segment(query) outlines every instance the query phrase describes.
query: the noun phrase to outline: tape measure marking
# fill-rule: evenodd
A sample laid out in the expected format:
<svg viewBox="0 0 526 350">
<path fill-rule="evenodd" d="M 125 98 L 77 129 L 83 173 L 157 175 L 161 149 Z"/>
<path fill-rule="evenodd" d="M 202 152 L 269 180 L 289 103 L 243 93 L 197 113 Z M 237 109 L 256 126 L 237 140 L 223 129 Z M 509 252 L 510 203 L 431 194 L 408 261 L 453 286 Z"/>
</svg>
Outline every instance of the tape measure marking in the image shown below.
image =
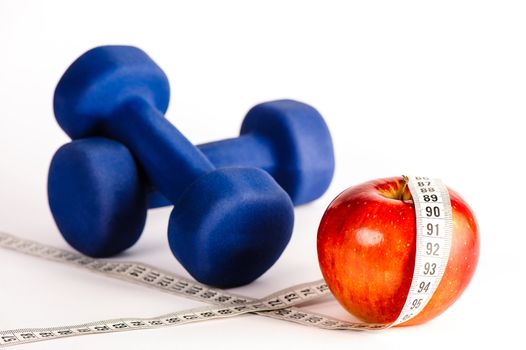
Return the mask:
<svg viewBox="0 0 526 350">
<path fill-rule="evenodd" d="M 427 304 L 433 295 L 440 282 L 449 258 L 452 232 L 452 210 L 448 190 L 440 180 L 423 177 L 410 177 L 408 183 L 415 209 L 416 225 L 416 252 L 413 276 L 409 292 L 401 312 L 396 321 L 392 323 L 391 327 L 414 318 Z"/>
<path fill-rule="evenodd" d="M 330 291 L 323 280 L 293 286 L 260 299 L 251 298 L 208 287 L 185 278 L 142 263 L 94 259 L 72 252 L 16 237 L 12 235 L 0 232 L 0 247 L 48 260 L 84 268 L 102 275 L 142 285 L 187 298 L 216 305 L 175 312 L 151 318 L 131 318 L 100 321 L 77 325 L 45 328 L 31 328 L 0 331 L 0 347 L 81 335 L 118 332 L 133 330 L 166 327 L 251 313 L 286 321 L 298 323 L 307 326 L 333 330 L 378 330 L 391 327 L 414 317 L 425 307 L 439 284 L 448 260 L 451 242 L 452 224 L 451 205 L 447 189 L 439 180 L 422 177 L 410 177 L 408 183 L 415 207 L 417 234 L 417 242 L 414 274 L 409 293 L 403 308 L 397 320 L 391 324 L 372 324 L 342 321 L 329 316 L 302 310 L 295 306 L 330 295 Z"/>
</svg>

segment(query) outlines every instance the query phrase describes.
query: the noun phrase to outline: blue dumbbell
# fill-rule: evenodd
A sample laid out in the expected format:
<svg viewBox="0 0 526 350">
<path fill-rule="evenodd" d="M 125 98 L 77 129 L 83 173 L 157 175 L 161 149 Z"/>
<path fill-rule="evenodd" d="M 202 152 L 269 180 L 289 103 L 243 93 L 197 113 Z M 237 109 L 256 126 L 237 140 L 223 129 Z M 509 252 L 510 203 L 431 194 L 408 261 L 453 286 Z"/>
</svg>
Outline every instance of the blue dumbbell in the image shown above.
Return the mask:
<svg viewBox="0 0 526 350">
<path fill-rule="evenodd" d="M 332 177 L 334 166 L 331 138 L 323 118 L 315 109 L 304 103 L 288 100 L 282 100 L 262 103 L 252 108 L 248 113 L 242 125 L 240 137 L 205 144 L 198 147 L 216 167 L 256 166 L 270 173 L 287 192 L 295 204 L 299 204 L 316 199 L 326 190 Z M 51 169 L 55 172 L 67 173 L 83 167 L 83 176 L 98 176 L 103 172 L 109 172 L 103 177 L 113 177 L 112 183 L 101 183 L 94 186 L 94 190 L 104 191 L 107 197 L 116 193 L 108 184 L 116 188 L 124 188 L 116 181 L 129 181 L 129 178 L 119 177 L 120 165 L 114 169 L 107 166 L 110 158 L 114 162 L 123 158 L 129 166 L 133 165 L 132 156 L 124 146 L 115 141 L 102 138 L 88 138 L 74 141 L 61 147 L 53 159 Z M 89 254 L 97 256 L 109 256 L 119 253 L 135 244 L 143 230 L 146 213 L 133 213 L 134 206 L 121 205 L 106 206 L 92 215 L 108 223 L 112 223 L 99 228 L 96 234 L 91 235 L 89 241 Z M 135 184 L 135 190 L 129 194 L 137 197 L 128 199 L 126 203 L 144 202 L 145 187 L 152 189 L 138 176 L 139 169 L 132 168 L 126 172 Z M 84 225 L 73 225 L 67 229 L 63 228 L 70 240 L 76 241 L 75 236 L 86 237 Z M 148 204 L 150 208 L 171 204 L 158 192 L 151 192 Z M 127 220 L 118 220 L 113 217 L 128 217 L 133 219 Z M 96 178 L 88 182 L 95 184 L 99 182 Z M 54 198 L 53 192 L 50 187 L 50 198 Z M 63 191 L 59 184 L 58 192 Z M 120 191 L 119 196 L 127 195 Z M 117 199 L 111 203 L 119 203 Z"/>
<path fill-rule="evenodd" d="M 172 125 L 164 117 L 169 99 L 169 83 L 164 73 L 141 49 L 125 46 L 105 46 L 90 50 L 77 59 L 66 71 L 56 88 L 54 100 L 55 115 L 59 124 L 73 140 L 100 135 L 116 140 L 128 147 L 154 186 L 176 206 L 169 220 L 168 236 L 172 252 L 192 276 L 201 282 L 222 287 L 233 287 L 251 282 L 270 268 L 279 257 L 290 239 L 293 223 L 293 208 L 289 197 L 266 171 L 255 168 L 230 168 L 218 169 Z M 131 202 L 143 194 L 138 192 L 140 176 L 132 157 L 115 159 L 103 157 L 95 161 L 103 168 L 76 167 L 60 168 L 52 163 L 48 181 L 50 206 L 58 226 L 67 241 L 78 250 L 90 254 L 90 239 L 108 225 L 120 225 L 107 220 L 130 220 L 131 218 L 112 215 L 96 217 L 102 212 L 122 205 L 138 215 L 136 221 L 140 221 L 146 210 L 146 201 Z M 85 235 L 68 235 L 69 227 L 85 225 Z M 89 170 L 99 171 L 97 174 L 85 174 Z"/>
<path fill-rule="evenodd" d="M 290 100 L 278 100 L 259 104 L 253 107 L 247 114 L 242 124 L 239 137 L 204 144 L 197 146 L 216 167 L 246 166 L 261 168 L 268 172 L 289 195 L 296 206 L 315 200 L 325 193 L 332 179 L 334 171 L 334 157 L 331 136 L 324 119 L 316 109 L 309 105 L 301 102 Z M 149 194 L 149 208 L 171 205 L 160 193 L 152 190 Z"/>
</svg>

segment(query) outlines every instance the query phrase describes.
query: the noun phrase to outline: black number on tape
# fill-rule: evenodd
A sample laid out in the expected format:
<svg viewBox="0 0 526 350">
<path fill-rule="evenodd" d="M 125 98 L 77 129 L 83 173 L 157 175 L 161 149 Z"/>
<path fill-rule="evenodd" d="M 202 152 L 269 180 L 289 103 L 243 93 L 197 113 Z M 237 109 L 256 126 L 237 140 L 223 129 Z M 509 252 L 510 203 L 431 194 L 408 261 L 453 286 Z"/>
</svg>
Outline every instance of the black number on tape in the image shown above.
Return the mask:
<svg viewBox="0 0 526 350">
<path fill-rule="evenodd" d="M 421 293 L 423 292 L 426 293 L 429 289 L 431 282 L 421 282 L 419 285 L 418 291 L 416 292 Z"/>
<path fill-rule="evenodd" d="M 427 230 L 427 235 L 431 235 L 430 236 L 434 234 L 437 236 L 439 235 L 439 224 L 435 224 L 433 225 L 432 223 L 428 223 L 426 226 Z"/>
<path fill-rule="evenodd" d="M 427 262 L 424 266 L 424 272 L 423 270 L 424 275 L 434 275 L 436 271 L 436 267 L 437 267 L 436 263 L 432 263 Z"/>
<path fill-rule="evenodd" d="M 33 339 L 37 337 L 32 333 L 21 333 L 20 336 L 24 339 Z"/>
<path fill-rule="evenodd" d="M 430 193 L 435 192 L 435 189 L 433 187 L 429 187 L 427 188 L 420 188 L 421 193 Z"/>
<path fill-rule="evenodd" d="M 411 310 L 416 309 L 417 309 L 422 305 L 422 301 L 423 299 L 421 298 L 419 299 L 417 299 L 413 300 L 413 301 L 410 308 Z"/>
<path fill-rule="evenodd" d="M 10 342 L 18 341 L 18 339 L 16 337 L 12 336 L 2 336 L 1 338 L 3 342 L 7 343 Z"/>
<path fill-rule="evenodd" d="M 434 202 L 438 201 L 438 196 L 436 194 L 428 195 L 427 194 L 423 196 L 424 201 L 427 202 Z"/>
<path fill-rule="evenodd" d="M 434 243 L 428 242 L 426 245 L 426 254 L 429 255 L 437 256 L 439 255 L 438 252 L 440 247 L 439 243 Z"/>
<path fill-rule="evenodd" d="M 437 206 L 432 207 L 428 206 L 425 207 L 427 217 L 440 217 L 440 208 Z"/>
</svg>

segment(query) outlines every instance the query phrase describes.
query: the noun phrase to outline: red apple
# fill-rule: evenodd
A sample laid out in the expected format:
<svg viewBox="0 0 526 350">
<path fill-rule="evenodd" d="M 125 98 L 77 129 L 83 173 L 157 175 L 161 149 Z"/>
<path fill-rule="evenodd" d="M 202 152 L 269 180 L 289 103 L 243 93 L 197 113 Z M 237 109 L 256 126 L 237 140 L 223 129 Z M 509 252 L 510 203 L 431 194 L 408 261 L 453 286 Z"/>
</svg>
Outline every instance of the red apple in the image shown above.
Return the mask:
<svg viewBox="0 0 526 350">
<path fill-rule="evenodd" d="M 411 284 L 415 260 L 416 228 L 415 213 L 411 195 L 402 176 L 371 181 L 347 189 L 333 200 L 327 209 L 321 221 L 318 232 L 317 245 L 320 268 L 327 283 L 334 296 L 349 312 L 365 321 L 373 323 L 390 323 L 396 320 L 403 306 Z M 430 301 L 417 316 L 401 325 L 411 325 L 423 323 L 439 315 L 458 299 L 469 283 L 473 275 L 478 261 L 479 251 L 479 234 L 474 214 L 467 204 L 456 192 L 448 189 L 451 199 L 453 223 L 451 250 L 447 266 L 441 281 Z"/>
</svg>

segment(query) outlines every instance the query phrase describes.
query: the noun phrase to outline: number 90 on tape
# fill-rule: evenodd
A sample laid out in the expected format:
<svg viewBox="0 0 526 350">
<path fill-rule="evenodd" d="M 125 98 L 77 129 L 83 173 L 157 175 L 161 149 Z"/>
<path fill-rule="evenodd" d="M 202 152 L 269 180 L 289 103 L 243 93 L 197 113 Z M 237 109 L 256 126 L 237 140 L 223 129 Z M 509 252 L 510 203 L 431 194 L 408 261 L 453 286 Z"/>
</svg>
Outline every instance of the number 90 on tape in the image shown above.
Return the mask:
<svg viewBox="0 0 526 350">
<path fill-rule="evenodd" d="M 445 186 L 440 180 L 423 177 L 407 177 L 408 185 L 414 202 L 416 222 L 416 251 L 414 271 L 410 289 L 403 307 L 397 319 L 392 324 L 373 324 L 346 321 L 300 309 L 299 305 L 319 299 L 331 293 L 323 280 L 293 286 L 260 299 L 251 298 L 208 287 L 180 276 L 146 264 L 133 262 L 121 262 L 89 258 L 77 253 L 48 246 L 0 232 L 0 247 L 39 258 L 83 268 L 102 275 L 153 288 L 179 296 L 207 303 L 213 305 L 194 309 L 174 312 L 151 318 L 125 318 L 92 322 L 84 324 L 22 329 L 0 330 L 0 348 L 19 344 L 91 334 L 109 333 L 133 330 L 159 328 L 235 316 L 248 313 L 296 323 L 306 326 L 332 330 L 379 330 L 395 326 L 416 316 L 428 303 L 440 282 L 448 261 L 452 234 L 452 212 L 449 194 Z"/>
</svg>

